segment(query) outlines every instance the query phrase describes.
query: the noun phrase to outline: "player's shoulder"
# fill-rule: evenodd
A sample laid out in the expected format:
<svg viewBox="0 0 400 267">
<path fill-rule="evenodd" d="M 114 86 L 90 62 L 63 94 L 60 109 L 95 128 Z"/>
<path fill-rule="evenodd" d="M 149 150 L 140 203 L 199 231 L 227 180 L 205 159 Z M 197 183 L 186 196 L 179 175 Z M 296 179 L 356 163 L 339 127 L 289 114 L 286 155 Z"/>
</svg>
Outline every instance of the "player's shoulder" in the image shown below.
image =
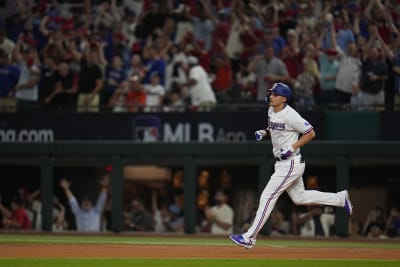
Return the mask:
<svg viewBox="0 0 400 267">
<path fill-rule="evenodd" d="M 304 119 L 300 114 L 299 112 L 294 109 L 294 108 L 289 105 L 287 105 L 284 109 L 282 113 L 282 115 L 286 120 L 291 121 L 303 121 Z"/>
<path fill-rule="evenodd" d="M 283 113 L 289 115 L 295 115 L 293 114 L 299 115 L 299 114 L 293 107 L 288 104 L 287 104 L 283 110 Z"/>
<path fill-rule="evenodd" d="M 268 110 L 268 114 L 270 115 L 275 114 L 279 116 L 290 116 L 294 114 L 298 114 L 298 113 L 295 109 L 288 105 L 286 105 L 281 111 L 277 112 L 275 112 L 273 107 L 271 106 L 269 106 Z"/>
</svg>

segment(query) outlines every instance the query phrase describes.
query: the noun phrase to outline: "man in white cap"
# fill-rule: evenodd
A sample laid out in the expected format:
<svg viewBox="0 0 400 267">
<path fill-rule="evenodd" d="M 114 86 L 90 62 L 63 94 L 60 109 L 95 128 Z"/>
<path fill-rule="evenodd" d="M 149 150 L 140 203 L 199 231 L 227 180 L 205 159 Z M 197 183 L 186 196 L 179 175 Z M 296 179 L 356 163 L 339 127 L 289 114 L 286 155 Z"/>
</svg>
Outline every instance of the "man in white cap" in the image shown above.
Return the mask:
<svg viewBox="0 0 400 267">
<path fill-rule="evenodd" d="M 202 111 L 208 111 L 217 103 L 216 98 L 214 92 L 211 87 L 209 79 L 207 74 L 203 67 L 198 64 L 198 59 L 193 56 L 189 56 L 187 61 L 189 74 L 187 83 L 183 85 L 188 88 L 188 94 L 190 98 L 192 107 L 197 110 Z"/>
</svg>

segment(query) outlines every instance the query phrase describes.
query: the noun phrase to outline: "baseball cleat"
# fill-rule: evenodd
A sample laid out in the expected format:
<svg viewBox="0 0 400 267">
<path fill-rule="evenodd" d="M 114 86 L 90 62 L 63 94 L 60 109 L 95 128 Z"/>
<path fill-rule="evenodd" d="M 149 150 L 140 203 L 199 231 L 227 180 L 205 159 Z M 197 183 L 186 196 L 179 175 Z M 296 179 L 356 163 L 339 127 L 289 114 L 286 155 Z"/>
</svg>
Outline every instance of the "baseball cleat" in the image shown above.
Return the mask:
<svg viewBox="0 0 400 267">
<path fill-rule="evenodd" d="M 253 239 L 249 239 L 249 241 L 246 241 L 244 236 L 242 235 L 230 235 L 229 238 L 236 244 L 240 246 L 242 246 L 248 249 L 251 249 L 255 243 L 255 240 Z"/>
<path fill-rule="evenodd" d="M 351 203 L 348 191 L 346 189 L 345 194 L 346 194 L 345 197 L 345 203 L 344 207 L 350 217 L 352 215 L 353 209 L 352 203 Z"/>
</svg>

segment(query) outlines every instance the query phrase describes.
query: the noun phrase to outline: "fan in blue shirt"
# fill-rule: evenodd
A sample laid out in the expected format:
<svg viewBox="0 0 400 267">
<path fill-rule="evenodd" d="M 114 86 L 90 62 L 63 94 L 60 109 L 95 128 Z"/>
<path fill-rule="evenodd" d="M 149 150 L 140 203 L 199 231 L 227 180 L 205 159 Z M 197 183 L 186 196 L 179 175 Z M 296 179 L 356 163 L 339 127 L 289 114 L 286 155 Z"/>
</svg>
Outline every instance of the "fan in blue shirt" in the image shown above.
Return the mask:
<svg viewBox="0 0 400 267">
<path fill-rule="evenodd" d="M 17 83 L 19 78 L 20 73 L 19 69 L 15 66 L 14 65 L 10 65 L 6 54 L 3 50 L 0 49 L 0 98 L 4 98 L 8 96 L 8 95 L 13 89 Z"/>
</svg>

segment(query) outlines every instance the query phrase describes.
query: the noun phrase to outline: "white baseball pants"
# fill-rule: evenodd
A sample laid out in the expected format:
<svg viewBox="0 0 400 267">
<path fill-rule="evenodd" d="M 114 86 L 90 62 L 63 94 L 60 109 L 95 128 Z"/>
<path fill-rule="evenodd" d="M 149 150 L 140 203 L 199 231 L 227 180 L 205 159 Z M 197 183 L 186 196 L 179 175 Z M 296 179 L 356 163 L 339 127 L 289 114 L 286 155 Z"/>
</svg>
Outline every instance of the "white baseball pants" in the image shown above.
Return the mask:
<svg viewBox="0 0 400 267">
<path fill-rule="evenodd" d="M 281 194 L 286 191 L 292 200 L 297 205 L 307 205 L 316 204 L 343 207 L 345 204 L 346 191 L 342 191 L 337 193 L 330 193 L 313 190 L 305 190 L 302 176 L 305 169 L 305 163 L 301 161 L 301 156 L 299 155 L 287 160 L 277 161 L 275 164 L 275 170 L 261 195 L 257 212 L 251 227 L 242 235 L 246 238 L 251 238 L 255 239 L 258 233 L 262 228 L 269 217 L 271 212 L 275 206 L 276 202 Z"/>
</svg>

